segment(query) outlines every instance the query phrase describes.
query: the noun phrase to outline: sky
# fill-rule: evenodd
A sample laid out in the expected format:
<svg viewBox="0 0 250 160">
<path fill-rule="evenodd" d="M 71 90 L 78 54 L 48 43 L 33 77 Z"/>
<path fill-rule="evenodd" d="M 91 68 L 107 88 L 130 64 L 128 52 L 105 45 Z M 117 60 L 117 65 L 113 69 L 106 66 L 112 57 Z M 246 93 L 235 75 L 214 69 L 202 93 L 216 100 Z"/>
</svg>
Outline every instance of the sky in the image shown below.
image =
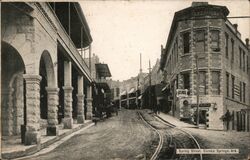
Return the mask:
<svg viewBox="0 0 250 160">
<path fill-rule="evenodd" d="M 175 12 L 185 8 L 190 7 L 193 0 L 151 0 L 111 1 L 101 1 L 85 0 L 80 2 L 85 16 L 90 29 L 93 40 L 92 45 L 92 53 L 98 55 L 101 63 L 107 63 L 111 72 L 113 80 L 125 80 L 138 75 L 140 67 L 140 52 L 142 55 L 142 68 L 143 72 L 148 72 L 149 64 L 150 59 L 152 67 L 155 63 L 158 57 L 160 60 L 161 45 L 165 46 L 167 40 L 173 17 Z M 229 9 L 230 13 L 228 16 L 250 16 L 250 1 L 246 0 L 209 0 L 209 4 L 221 5 L 225 6 Z M 243 43 L 245 39 L 250 37 L 250 19 L 244 19 L 229 19 L 233 23 L 238 23 L 238 29 L 242 36 Z"/>
</svg>

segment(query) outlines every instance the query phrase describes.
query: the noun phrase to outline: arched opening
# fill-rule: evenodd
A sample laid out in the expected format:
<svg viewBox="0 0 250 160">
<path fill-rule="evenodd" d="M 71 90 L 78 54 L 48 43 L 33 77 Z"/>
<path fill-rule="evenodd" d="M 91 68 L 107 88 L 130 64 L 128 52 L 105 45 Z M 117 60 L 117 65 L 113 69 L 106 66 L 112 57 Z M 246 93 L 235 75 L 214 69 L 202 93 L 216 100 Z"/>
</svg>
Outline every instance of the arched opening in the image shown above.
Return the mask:
<svg viewBox="0 0 250 160">
<path fill-rule="evenodd" d="M 26 106 L 25 105 L 25 91 L 23 75 L 25 72 L 25 66 L 22 58 L 16 49 L 9 44 L 2 41 L 1 64 L 2 71 L 1 74 L 1 108 L 2 110 L 1 115 L 1 119 L 2 131 L 3 139 L 9 136 L 17 135 L 21 135 L 21 125 L 25 125 L 25 116 L 26 118 L 25 110 Z"/>
<path fill-rule="evenodd" d="M 41 117 L 40 125 L 41 129 L 43 129 L 47 127 L 48 111 L 48 95 L 46 89 L 46 87 L 50 87 L 54 88 L 56 87 L 55 84 L 54 69 L 52 60 L 48 51 L 44 51 L 42 54 L 40 59 L 39 74 L 42 78 L 40 84 L 40 119 Z"/>
</svg>

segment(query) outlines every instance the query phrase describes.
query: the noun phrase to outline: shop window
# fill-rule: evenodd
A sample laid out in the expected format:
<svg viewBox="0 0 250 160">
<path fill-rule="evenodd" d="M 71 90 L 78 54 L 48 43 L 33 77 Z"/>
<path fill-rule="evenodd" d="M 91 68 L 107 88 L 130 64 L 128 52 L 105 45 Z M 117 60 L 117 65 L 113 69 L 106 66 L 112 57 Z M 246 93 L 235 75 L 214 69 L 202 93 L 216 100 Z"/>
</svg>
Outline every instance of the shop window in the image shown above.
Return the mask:
<svg viewBox="0 0 250 160">
<path fill-rule="evenodd" d="M 212 74 L 212 93 L 216 95 L 219 95 L 220 93 L 220 73 L 217 71 L 213 71 Z"/>
<path fill-rule="evenodd" d="M 183 34 L 183 40 L 184 54 L 191 52 L 190 51 L 190 32 L 187 32 Z"/>
<path fill-rule="evenodd" d="M 199 30 L 195 32 L 195 51 L 198 52 L 204 52 L 205 50 L 205 31 L 203 30 Z"/>
<path fill-rule="evenodd" d="M 211 30 L 211 49 L 216 52 L 219 52 L 220 51 L 219 42 L 219 33 L 221 33 L 217 30 L 213 30 L 212 32 Z"/>
</svg>

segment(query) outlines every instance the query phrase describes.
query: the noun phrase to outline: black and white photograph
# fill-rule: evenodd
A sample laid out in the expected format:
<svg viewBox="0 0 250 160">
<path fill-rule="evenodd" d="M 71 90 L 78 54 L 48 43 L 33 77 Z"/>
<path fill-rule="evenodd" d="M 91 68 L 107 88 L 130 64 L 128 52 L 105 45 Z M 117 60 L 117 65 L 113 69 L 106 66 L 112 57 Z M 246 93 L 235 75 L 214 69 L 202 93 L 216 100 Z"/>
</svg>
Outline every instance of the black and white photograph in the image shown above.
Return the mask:
<svg viewBox="0 0 250 160">
<path fill-rule="evenodd" d="M 250 0 L 86 0 L 62 1 L 2 0 L 0 4 L 0 30 L 1 34 L 0 87 L 1 94 L 0 121 L 0 159 L 5 160 L 164 160 L 250 160 L 250 4 Z"/>
</svg>

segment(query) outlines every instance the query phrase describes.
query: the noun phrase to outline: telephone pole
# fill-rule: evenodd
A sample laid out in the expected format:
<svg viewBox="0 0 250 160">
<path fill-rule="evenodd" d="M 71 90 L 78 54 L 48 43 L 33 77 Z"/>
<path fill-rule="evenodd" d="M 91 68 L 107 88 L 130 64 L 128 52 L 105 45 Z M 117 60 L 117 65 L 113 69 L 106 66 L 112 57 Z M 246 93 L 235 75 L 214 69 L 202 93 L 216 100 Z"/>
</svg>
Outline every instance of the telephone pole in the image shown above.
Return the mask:
<svg viewBox="0 0 250 160">
<path fill-rule="evenodd" d="M 151 64 L 149 59 L 149 69 L 148 67 L 149 71 L 149 106 L 152 107 L 151 104 Z"/>
<path fill-rule="evenodd" d="M 199 80 L 200 82 L 199 75 L 198 60 L 198 54 L 195 55 L 196 61 L 196 67 L 197 77 L 196 79 L 197 83 L 196 81 L 197 86 L 196 87 L 197 101 L 197 114 L 196 115 L 197 125 L 199 128 Z"/>
</svg>

